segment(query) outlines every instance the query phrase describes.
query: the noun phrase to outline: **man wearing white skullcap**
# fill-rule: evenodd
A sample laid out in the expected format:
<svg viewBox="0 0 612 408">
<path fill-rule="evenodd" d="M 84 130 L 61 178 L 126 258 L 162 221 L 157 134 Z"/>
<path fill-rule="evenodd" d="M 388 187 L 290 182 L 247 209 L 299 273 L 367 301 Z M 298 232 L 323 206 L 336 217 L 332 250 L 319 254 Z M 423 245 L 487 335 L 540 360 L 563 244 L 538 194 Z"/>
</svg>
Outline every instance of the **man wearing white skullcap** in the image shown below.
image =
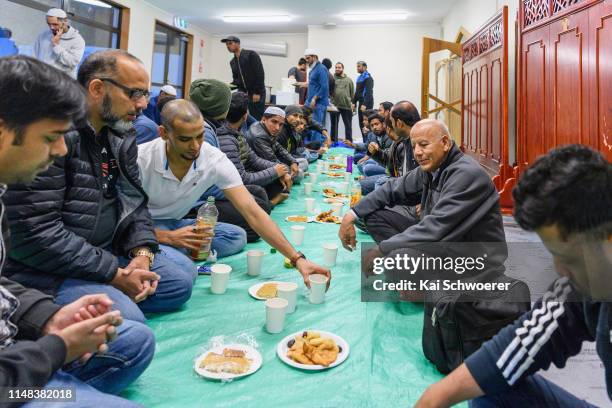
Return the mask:
<svg viewBox="0 0 612 408">
<path fill-rule="evenodd" d="M 64 10 L 57 8 L 51 8 L 46 15 L 46 21 L 50 30 L 46 30 L 39 35 L 34 45 L 34 56 L 38 59 L 55 67 L 67 73 L 76 78 L 76 69 L 83 56 L 85 49 L 85 41 L 76 29 L 70 26 L 68 22 L 68 16 Z"/>
</svg>

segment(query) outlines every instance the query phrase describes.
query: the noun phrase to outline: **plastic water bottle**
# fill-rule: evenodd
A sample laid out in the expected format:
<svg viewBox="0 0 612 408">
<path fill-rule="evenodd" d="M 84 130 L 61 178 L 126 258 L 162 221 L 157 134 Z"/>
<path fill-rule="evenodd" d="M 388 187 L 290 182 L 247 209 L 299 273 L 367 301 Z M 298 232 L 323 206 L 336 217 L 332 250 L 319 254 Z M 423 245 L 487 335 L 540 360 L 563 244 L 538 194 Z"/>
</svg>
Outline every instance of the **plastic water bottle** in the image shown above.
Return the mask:
<svg viewBox="0 0 612 408">
<path fill-rule="evenodd" d="M 198 211 L 196 223 L 196 228 L 200 229 L 205 228 L 209 229 L 213 232 L 218 218 L 218 211 L 215 205 L 215 197 L 209 196 L 206 203 L 201 206 Z M 191 250 L 191 258 L 196 261 L 205 261 L 209 255 L 211 246 L 211 242 L 202 245 L 200 250 Z"/>
</svg>

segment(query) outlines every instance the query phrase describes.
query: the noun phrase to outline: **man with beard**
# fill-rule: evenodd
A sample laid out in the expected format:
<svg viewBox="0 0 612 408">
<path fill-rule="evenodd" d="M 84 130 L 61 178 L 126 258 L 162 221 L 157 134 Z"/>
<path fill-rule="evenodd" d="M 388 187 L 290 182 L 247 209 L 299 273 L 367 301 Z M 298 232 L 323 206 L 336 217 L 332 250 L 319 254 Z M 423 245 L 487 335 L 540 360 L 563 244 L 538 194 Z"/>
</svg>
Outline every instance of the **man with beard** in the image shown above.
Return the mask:
<svg viewBox="0 0 612 408">
<path fill-rule="evenodd" d="M 17 282 L 55 294 L 58 304 L 67 304 L 87 294 L 106 293 L 125 319 L 145 322 L 144 312 L 163 312 L 177 309 L 189 299 L 197 272 L 192 262 L 179 265 L 171 262 L 163 252 L 159 253 L 158 244 L 147 207 L 147 197 L 140 184 L 135 136 L 130 130 L 133 122 L 147 104 L 149 77 L 141 61 L 123 50 L 108 50 L 91 54 L 80 66 L 77 80 L 86 89 L 89 108 L 88 124 L 66 135 L 67 155 L 58 159 L 29 186 L 11 186 L 5 197 L 11 224 L 13 245 L 5 273 Z"/>
<path fill-rule="evenodd" d="M 304 147 L 301 134 L 304 129 L 301 122 L 304 118 L 302 108 L 297 105 L 290 105 L 285 108 L 286 120 L 282 128 L 277 137 L 277 141 L 297 160 L 300 171 L 300 176 L 303 177 L 303 172 L 307 172 L 309 163 L 318 160 L 318 153 L 309 151 Z"/>
<path fill-rule="evenodd" d="M 309 65 L 310 69 L 308 80 L 308 90 L 305 105 L 311 108 L 313 112 L 313 117 L 316 122 L 324 125 L 327 108 L 329 104 L 329 72 L 323 64 L 318 59 L 317 51 L 308 48 L 305 52 L 305 57 Z"/>
<path fill-rule="evenodd" d="M 268 107 L 265 112 L 261 121 L 254 124 L 250 127 L 247 137 L 250 146 L 260 158 L 273 162 L 282 163 L 290 167 L 291 178 L 294 182 L 299 175 L 299 170 L 298 161 L 278 142 L 277 138 L 285 122 L 285 112 L 281 109 L 277 107 Z M 280 179 L 285 187 L 288 193 L 292 186 L 292 182 L 288 182 L 284 179 Z"/>
<path fill-rule="evenodd" d="M 155 221 L 156 233 L 164 251 L 179 263 L 190 262 L 184 253 L 188 250 L 199 250 L 204 243 L 219 241 L 216 245 L 219 253 L 228 252 L 232 248 L 240 250 L 246 245 L 246 235 L 242 229 L 242 236 L 228 234 L 227 225 L 213 231 L 195 227 L 195 219 L 184 218 L 197 200 L 212 185 L 217 185 L 254 231 L 293 263 L 303 277 L 304 282 L 308 287 L 310 274 L 321 273 L 330 277 L 330 271 L 307 260 L 291 246 L 271 218 L 256 202 L 243 184 L 239 173 L 230 160 L 223 152 L 204 141 L 204 121 L 197 106 L 190 101 L 178 100 L 167 103 L 162 112 L 161 138 L 139 146 L 138 164 L 141 170 L 143 186 L 150 198 L 149 208 Z"/>
<path fill-rule="evenodd" d="M 354 85 L 353 80 L 344 73 L 344 67 L 343 63 L 339 62 L 335 64 L 335 72 L 334 76 L 335 82 L 335 90 L 332 99 L 333 104 L 338 110 L 338 112 L 330 112 L 331 126 L 331 138 L 334 143 L 338 141 L 338 127 L 340 117 L 342 117 L 345 130 L 345 142 L 347 141 L 352 142 L 352 118 L 353 116 L 351 104 L 354 94 Z"/>
</svg>

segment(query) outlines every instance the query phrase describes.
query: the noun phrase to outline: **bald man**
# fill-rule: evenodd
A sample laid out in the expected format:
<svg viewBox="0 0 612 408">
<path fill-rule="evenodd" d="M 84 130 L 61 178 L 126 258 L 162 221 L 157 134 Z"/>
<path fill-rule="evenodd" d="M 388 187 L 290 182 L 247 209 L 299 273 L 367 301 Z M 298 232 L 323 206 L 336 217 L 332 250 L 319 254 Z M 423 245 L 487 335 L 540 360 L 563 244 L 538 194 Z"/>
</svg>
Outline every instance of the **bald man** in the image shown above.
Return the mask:
<svg viewBox="0 0 612 408">
<path fill-rule="evenodd" d="M 342 220 L 339 236 L 345 248 L 351 250 L 356 246 L 354 222 L 358 218 L 364 218 L 368 230 L 378 245 L 378 251 L 385 255 L 401 250 L 411 243 L 448 241 L 453 242 L 505 242 L 505 238 L 500 210 L 498 194 L 489 176 L 477 162 L 462 153 L 451 137 L 443 122 L 425 118 L 411 128 L 410 139 L 415 159 L 420 166 L 398 178 L 390 180 L 358 203 Z M 413 206 L 421 204 L 420 218 L 416 221 L 388 209 L 397 205 Z"/>
<path fill-rule="evenodd" d="M 215 184 L 244 218 L 250 227 L 268 243 L 289 259 L 302 275 L 305 284 L 309 286 L 309 275 L 321 273 L 331 277 L 330 271 L 305 259 L 304 255 L 294 249 L 271 218 L 256 202 L 244 185 L 237 169 L 222 151 L 204 141 L 205 122 L 198 107 L 190 101 L 180 99 L 168 102 L 161 112 L 160 138 L 139 146 L 138 159 L 143 187 L 149 197 L 149 209 L 155 222 L 155 231 L 165 253 L 180 264 L 192 262 L 186 256 L 187 251 L 200 249 L 203 244 L 212 241 L 211 248 L 217 250 L 219 258 L 241 251 L 246 244 L 246 232 L 241 228 L 231 224 L 217 223 L 214 231 L 195 229 L 195 219 L 184 218 L 206 190 Z"/>
</svg>

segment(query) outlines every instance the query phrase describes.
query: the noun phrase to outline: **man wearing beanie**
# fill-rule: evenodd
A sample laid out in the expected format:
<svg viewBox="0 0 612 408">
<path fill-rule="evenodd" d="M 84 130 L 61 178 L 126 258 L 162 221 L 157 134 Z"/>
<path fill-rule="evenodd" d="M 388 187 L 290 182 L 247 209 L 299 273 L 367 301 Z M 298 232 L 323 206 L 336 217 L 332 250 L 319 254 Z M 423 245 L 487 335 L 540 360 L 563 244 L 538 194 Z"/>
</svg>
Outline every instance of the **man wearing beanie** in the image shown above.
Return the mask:
<svg viewBox="0 0 612 408">
<path fill-rule="evenodd" d="M 270 161 L 283 163 L 290 167 L 291 171 L 291 177 L 294 182 L 300 181 L 298 161 L 278 142 L 277 138 L 285 122 L 285 111 L 277 107 L 268 107 L 265 112 L 261 121 L 253 124 L 248 131 L 247 139 L 251 147 L 259 157 Z M 287 190 L 291 190 L 291 183 L 287 183 L 285 186 Z"/>
</svg>

